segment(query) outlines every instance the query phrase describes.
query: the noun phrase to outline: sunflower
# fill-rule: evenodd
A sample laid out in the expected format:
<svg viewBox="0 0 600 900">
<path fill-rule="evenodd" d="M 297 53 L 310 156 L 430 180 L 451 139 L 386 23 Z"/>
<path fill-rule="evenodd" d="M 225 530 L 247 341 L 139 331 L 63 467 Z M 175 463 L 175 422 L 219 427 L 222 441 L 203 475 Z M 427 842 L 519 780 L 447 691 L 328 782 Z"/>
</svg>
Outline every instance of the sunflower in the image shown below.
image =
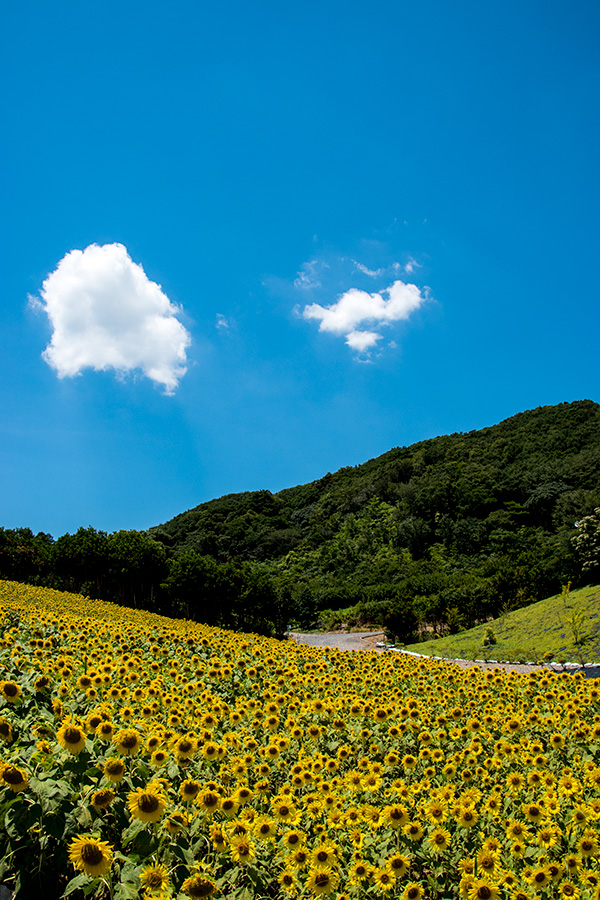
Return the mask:
<svg viewBox="0 0 600 900">
<path fill-rule="evenodd" d="M 191 759 L 197 751 L 198 743 L 196 739 L 189 735 L 185 735 L 174 742 L 172 746 L 173 752 L 178 762 Z"/>
<path fill-rule="evenodd" d="M 157 864 L 148 865 L 143 868 L 139 876 L 141 885 L 147 893 L 154 894 L 160 891 L 166 891 L 171 887 L 171 882 L 168 871 L 163 865 L 156 863 Z"/>
<path fill-rule="evenodd" d="M 85 747 L 86 743 L 86 735 L 84 730 L 70 720 L 66 720 L 58 731 L 56 737 L 61 746 L 69 752 L 75 755 L 82 751 Z"/>
<path fill-rule="evenodd" d="M 561 900 L 578 900 L 580 893 L 579 888 L 571 881 L 563 881 L 560 886 L 559 891 Z"/>
<path fill-rule="evenodd" d="M 158 767 L 162 767 L 167 762 L 168 758 L 168 754 L 164 749 L 159 748 L 152 753 L 150 763 L 153 766 Z"/>
<path fill-rule="evenodd" d="M 385 864 L 387 869 L 393 873 L 396 878 L 403 878 L 408 873 L 411 861 L 409 857 L 396 853 L 387 860 Z"/>
<path fill-rule="evenodd" d="M 135 818 L 144 823 L 154 823 L 160 820 L 164 814 L 166 809 L 166 800 L 162 791 L 155 784 L 149 784 L 144 788 L 140 787 L 128 794 L 127 804 L 131 815 Z"/>
<path fill-rule="evenodd" d="M 194 900 L 206 898 L 210 898 L 216 891 L 216 885 L 212 880 L 202 873 L 198 873 L 185 880 L 182 885 L 181 890 Z"/>
<path fill-rule="evenodd" d="M 200 790 L 194 794 L 195 801 L 205 813 L 212 813 L 220 808 L 221 798 L 219 794 L 214 790 L 208 787 L 203 790 Z M 194 786 L 199 783 L 193 782 Z M 180 792 L 183 788 L 183 783 L 180 790 Z M 194 799 L 192 796 L 190 799 Z"/>
<path fill-rule="evenodd" d="M 139 751 L 141 744 L 141 738 L 138 732 L 134 729 L 122 729 L 114 735 L 113 742 L 118 752 L 124 755 L 133 755 Z"/>
<path fill-rule="evenodd" d="M 340 877 L 330 869 L 318 869 L 309 873 L 306 883 L 306 887 L 312 894 L 317 896 L 330 894 L 337 886 Z"/>
<path fill-rule="evenodd" d="M 419 841 L 423 837 L 424 831 L 422 827 L 419 822 L 414 821 L 408 823 L 404 826 L 402 830 L 404 835 L 408 837 L 411 841 Z"/>
<path fill-rule="evenodd" d="M 265 815 L 262 815 L 257 818 L 254 823 L 253 833 L 257 840 L 261 841 L 274 840 L 277 833 L 277 823 L 271 818 Z"/>
<path fill-rule="evenodd" d="M 164 828 L 172 835 L 178 834 L 182 829 L 187 827 L 189 823 L 188 815 L 180 811 L 175 811 L 169 814 L 164 824 Z"/>
<path fill-rule="evenodd" d="M 6 743 L 10 743 L 13 739 L 13 735 L 12 728 L 11 724 L 4 718 L 0 717 L 0 739 L 4 740 Z"/>
<path fill-rule="evenodd" d="M 428 839 L 431 846 L 436 853 L 442 852 L 448 849 L 451 844 L 451 836 L 449 831 L 442 827 L 438 827 L 431 832 Z"/>
<path fill-rule="evenodd" d="M 305 839 L 305 836 L 303 832 L 297 829 L 292 829 L 287 831 L 286 831 L 283 837 L 283 843 L 287 848 L 292 850 L 302 845 Z"/>
<path fill-rule="evenodd" d="M 209 829 L 210 838 L 214 848 L 219 852 L 223 852 L 226 850 L 228 843 L 228 838 L 226 833 L 221 826 L 217 824 L 212 824 Z"/>
<path fill-rule="evenodd" d="M 395 873 L 389 870 L 387 866 L 382 866 L 374 871 L 371 876 L 373 884 L 381 891 L 386 892 L 393 890 L 396 880 Z"/>
<path fill-rule="evenodd" d="M 112 757 L 107 759 L 104 765 L 103 772 L 104 777 L 109 781 L 113 783 L 119 783 L 122 779 L 125 773 L 126 769 L 124 762 L 118 758 Z"/>
<path fill-rule="evenodd" d="M 91 799 L 91 804 L 96 811 L 100 811 L 109 808 L 116 796 L 114 792 L 108 788 L 104 788 L 93 793 Z"/>
<path fill-rule="evenodd" d="M 12 681 L 0 681 L 0 692 L 8 704 L 12 704 L 17 703 L 22 693 L 20 686 Z"/>
<path fill-rule="evenodd" d="M 544 819 L 544 813 L 540 804 L 536 803 L 531 803 L 529 804 L 523 804 L 522 809 L 525 816 L 531 823 L 538 824 Z"/>
<path fill-rule="evenodd" d="M 372 873 L 374 870 L 372 866 L 359 857 L 354 860 L 349 872 L 349 884 L 352 886 L 359 886 L 370 878 Z"/>
<path fill-rule="evenodd" d="M 546 867 L 536 866 L 526 878 L 527 882 L 533 887 L 538 888 L 542 888 L 549 884 L 551 879 L 547 870 Z"/>
<path fill-rule="evenodd" d="M 179 792 L 181 797 L 184 802 L 190 802 L 197 798 L 201 790 L 201 785 L 197 780 L 191 779 L 186 779 L 180 784 Z"/>
<path fill-rule="evenodd" d="M 386 806 L 383 811 L 383 816 L 385 823 L 393 829 L 397 829 L 407 824 L 410 818 L 407 810 L 405 806 L 398 804 L 391 804 L 393 805 Z"/>
<path fill-rule="evenodd" d="M 273 816 L 280 822 L 294 825 L 298 823 L 300 816 L 297 810 L 288 800 L 276 799 L 272 804 L 272 808 Z"/>
<path fill-rule="evenodd" d="M 81 835 L 72 840 L 68 850 L 69 859 L 75 868 L 88 875 L 95 877 L 106 875 L 112 864 L 112 847 L 108 842 L 98 840 L 94 835 Z"/>
<path fill-rule="evenodd" d="M 497 860 L 495 854 L 485 849 L 481 849 L 477 855 L 477 864 L 480 871 L 488 875 L 495 872 Z"/>
<path fill-rule="evenodd" d="M 299 890 L 299 884 L 294 872 L 288 869 L 284 869 L 278 876 L 277 880 L 282 890 L 290 894 L 297 894 Z"/>
<path fill-rule="evenodd" d="M 469 900 L 497 900 L 499 893 L 498 885 L 494 882 L 484 879 L 476 879 L 467 893 Z"/>
<path fill-rule="evenodd" d="M 600 848 L 600 844 L 595 833 L 590 831 L 585 833 L 577 842 L 576 847 L 582 858 L 589 858 L 598 855 Z"/>
<path fill-rule="evenodd" d="M 336 857 L 335 846 L 330 842 L 324 842 L 314 848 L 311 855 L 312 862 L 315 867 L 322 868 L 330 867 L 335 864 L 337 860 Z"/>
<path fill-rule="evenodd" d="M 410 882 L 405 888 L 402 894 L 402 900 L 423 900 L 425 895 L 424 890 L 422 886 L 415 882 Z"/>
<path fill-rule="evenodd" d="M 222 797 L 220 808 L 222 813 L 228 818 L 232 818 L 237 814 L 239 807 L 239 803 L 234 795 L 227 797 Z"/>
<path fill-rule="evenodd" d="M 456 818 L 457 823 L 461 828 L 468 829 L 474 826 L 477 822 L 479 818 L 477 810 L 472 807 L 464 807 L 460 806 L 457 811 Z"/>
<path fill-rule="evenodd" d="M 102 740 L 107 741 L 111 741 L 114 733 L 114 725 L 109 721 L 103 721 L 98 724 L 95 734 Z"/>
<path fill-rule="evenodd" d="M 26 772 L 22 769 L 13 765 L 4 765 L 0 767 L 1 779 L 13 792 L 18 793 L 27 789 L 28 785 L 28 777 Z"/>
<path fill-rule="evenodd" d="M 291 855 L 291 859 L 295 867 L 300 869 L 304 868 L 308 865 L 309 859 L 309 854 L 308 850 L 304 847 L 298 847 Z"/>
<path fill-rule="evenodd" d="M 255 854 L 254 846 L 250 840 L 244 836 L 231 839 L 231 857 L 234 862 L 245 865 L 253 859 Z"/>
</svg>

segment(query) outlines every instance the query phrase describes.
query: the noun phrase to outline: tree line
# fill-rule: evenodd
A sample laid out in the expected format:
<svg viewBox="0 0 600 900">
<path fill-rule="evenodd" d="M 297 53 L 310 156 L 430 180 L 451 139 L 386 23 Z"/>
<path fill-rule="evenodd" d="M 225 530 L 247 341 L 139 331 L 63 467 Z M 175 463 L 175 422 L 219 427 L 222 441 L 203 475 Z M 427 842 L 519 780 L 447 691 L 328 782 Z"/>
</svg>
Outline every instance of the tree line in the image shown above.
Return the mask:
<svg viewBox="0 0 600 900">
<path fill-rule="evenodd" d="M 91 527 L 80 527 L 75 534 L 66 534 L 56 539 L 43 532 L 35 534 L 28 528 L 0 529 L 0 578 L 72 592 L 137 608 L 143 608 L 169 616 L 182 617 L 229 629 L 267 634 L 282 634 L 286 627 L 288 613 L 269 575 L 248 561 L 219 563 L 192 550 L 175 555 L 168 552 L 164 545 L 143 532 L 122 530 L 109 534 Z"/>
</svg>

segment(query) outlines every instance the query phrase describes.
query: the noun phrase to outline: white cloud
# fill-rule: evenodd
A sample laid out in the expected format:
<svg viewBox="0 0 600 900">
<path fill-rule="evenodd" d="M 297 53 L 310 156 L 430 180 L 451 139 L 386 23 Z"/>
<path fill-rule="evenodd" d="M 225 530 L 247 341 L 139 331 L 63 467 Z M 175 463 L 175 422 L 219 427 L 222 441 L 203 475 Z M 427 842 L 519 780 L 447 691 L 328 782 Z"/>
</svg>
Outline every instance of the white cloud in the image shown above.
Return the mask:
<svg viewBox="0 0 600 900">
<path fill-rule="evenodd" d="M 314 259 L 303 264 L 294 281 L 294 287 L 301 289 L 311 290 L 321 286 L 320 274 L 319 270 L 328 269 L 329 267 L 327 263 Z"/>
<path fill-rule="evenodd" d="M 353 349 L 363 352 L 374 346 L 381 337 L 380 332 L 359 328 L 364 324 L 372 324 L 380 328 L 396 321 L 408 319 L 412 312 L 419 308 L 426 299 L 426 295 L 415 285 L 396 280 L 387 288 L 378 293 L 372 293 L 352 288 L 343 293 L 335 303 L 325 306 L 315 303 L 305 306 L 302 312 L 302 318 L 319 321 L 319 331 L 346 336 L 346 343 Z"/>
<path fill-rule="evenodd" d="M 412 258 L 411 257 L 404 267 L 405 274 L 411 274 L 415 268 L 421 268 L 421 265 Z"/>
<path fill-rule="evenodd" d="M 362 353 L 375 346 L 382 336 L 376 332 L 362 331 L 352 331 L 346 335 L 346 339 L 345 343 L 353 349 L 361 353 Z"/>
<path fill-rule="evenodd" d="M 112 369 L 120 375 L 139 368 L 149 379 L 163 386 L 166 394 L 172 394 L 186 371 L 186 349 L 192 341 L 189 333 L 176 317 L 179 310 L 162 291 L 160 285 L 149 280 L 141 266 L 132 261 L 123 245 L 116 243 L 103 245 L 92 244 L 84 250 L 74 250 L 68 253 L 43 283 L 40 300 L 34 301 L 45 310 L 53 328 L 52 339 L 41 356 L 57 373 L 59 378 L 78 375 L 86 368 L 105 371 Z"/>
<path fill-rule="evenodd" d="M 357 270 L 371 277 L 378 277 L 383 273 L 383 269 L 372 270 L 363 264 L 353 260 L 354 265 Z"/>
<path fill-rule="evenodd" d="M 216 318 L 217 319 L 216 324 L 216 329 L 223 329 L 227 330 L 230 328 L 230 324 L 226 317 L 222 313 L 217 313 Z"/>
</svg>

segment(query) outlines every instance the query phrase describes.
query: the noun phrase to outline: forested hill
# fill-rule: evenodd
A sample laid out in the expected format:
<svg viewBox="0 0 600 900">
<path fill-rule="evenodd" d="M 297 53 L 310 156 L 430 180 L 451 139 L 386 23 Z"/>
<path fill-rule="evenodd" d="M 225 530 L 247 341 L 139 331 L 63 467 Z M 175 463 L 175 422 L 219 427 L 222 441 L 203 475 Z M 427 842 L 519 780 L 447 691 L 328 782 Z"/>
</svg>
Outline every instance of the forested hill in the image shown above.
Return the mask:
<svg viewBox="0 0 600 900">
<path fill-rule="evenodd" d="M 267 490 L 228 495 L 200 505 L 148 531 L 175 556 L 190 551 L 223 562 L 233 559 L 253 561 L 273 577 L 279 589 L 302 608 L 341 607 L 361 600 L 388 601 L 391 596 L 421 605 L 420 620 L 458 615 L 471 621 L 470 608 L 495 610 L 504 603 L 527 602 L 553 592 L 568 578 L 577 579 L 580 568 L 571 543 L 575 522 L 600 506 L 600 405 L 585 400 L 526 411 L 482 430 L 443 436 L 392 450 L 359 466 L 343 468 L 314 482 L 272 494 Z"/>
</svg>

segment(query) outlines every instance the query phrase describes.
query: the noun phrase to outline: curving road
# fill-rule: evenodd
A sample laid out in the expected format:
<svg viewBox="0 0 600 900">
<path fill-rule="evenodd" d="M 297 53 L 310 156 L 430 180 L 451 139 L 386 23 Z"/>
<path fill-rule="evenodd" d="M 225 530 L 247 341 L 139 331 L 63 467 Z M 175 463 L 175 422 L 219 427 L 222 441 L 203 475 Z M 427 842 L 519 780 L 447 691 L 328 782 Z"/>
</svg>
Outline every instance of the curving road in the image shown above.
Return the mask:
<svg viewBox="0 0 600 900">
<path fill-rule="evenodd" d="M 333 647 L 344 650 L 376 650 L 375 644 L 383 639 L 384 632 L 370 632 L 340 633 L 320 633 L 310 634 L 291 632 L 288 636 L 297 643 L 320 648 L 327 647 Z"/>
</svg>

